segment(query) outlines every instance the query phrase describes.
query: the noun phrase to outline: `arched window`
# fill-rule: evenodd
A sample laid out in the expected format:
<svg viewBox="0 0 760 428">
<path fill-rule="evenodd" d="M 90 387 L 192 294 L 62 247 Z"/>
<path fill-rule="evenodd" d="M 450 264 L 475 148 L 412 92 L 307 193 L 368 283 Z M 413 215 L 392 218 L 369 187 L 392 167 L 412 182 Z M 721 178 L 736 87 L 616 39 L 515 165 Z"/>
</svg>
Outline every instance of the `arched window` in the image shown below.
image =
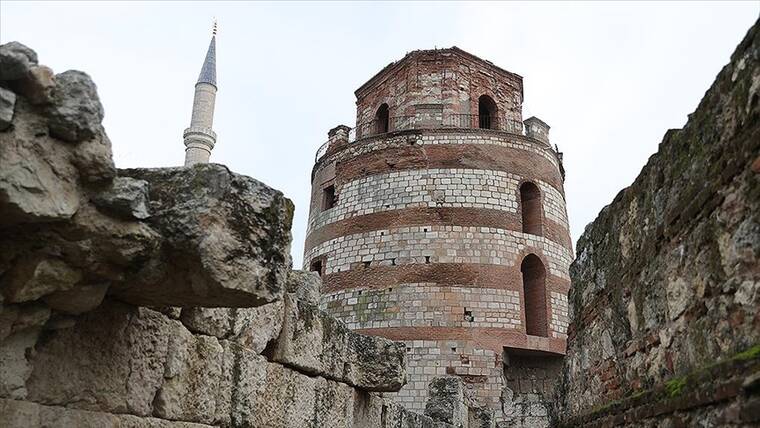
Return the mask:
<svg viewBox="0 0 760 428">
<path fill-rule="evenodd" d="M 521 269 L 523 286 L 524 306 L 526 334 L 537 336 L 548 336 L 547 329 L 547 320 L 546 297 L 545 278 L 546 276 L 544 266 L 539 257 L 533 254 L 529 254 L 522 260 Z"/>
<path fill-rule="evenodd" d="M 522 214 L 522 232 L 535 235 L 542 235 L 541 206 L 541 195 L 537 186 L 533 183 L 529 182 L 525 182 L 520 187 L 520 203 Z"/>
<path fill-rule="evenodd" d="M 384 103 L 378 109 L 375 116 L 375 133 L 380 134 L 389 132 L 389 109 L 388 105 Z"/>
<path fill-rule="evenodd" d="M 478 100 L 478 118 L 479 128 L 484 129 L 497 129 L 497 107 L 495 102 L 489 95 L 481 95 Z"/>
</svg>

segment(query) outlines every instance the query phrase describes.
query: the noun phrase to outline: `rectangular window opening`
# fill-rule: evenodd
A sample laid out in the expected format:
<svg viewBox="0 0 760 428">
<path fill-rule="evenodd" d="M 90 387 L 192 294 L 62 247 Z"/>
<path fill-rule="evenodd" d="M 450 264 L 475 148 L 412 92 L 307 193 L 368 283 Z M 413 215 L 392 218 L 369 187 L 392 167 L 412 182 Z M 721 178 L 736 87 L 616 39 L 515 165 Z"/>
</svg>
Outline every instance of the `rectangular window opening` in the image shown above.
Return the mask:
<svg viewBox="0 0 760 428">
<path fill-rule="evenodd" d="M 331 185 L 323 189 L 323 211 L 333 208 L 336 204 L 335 185 Z"/>
<path fill-rule="evenodd" d="M 313 260 L 310 265 L 310 271 L 317 272 L 321 277 L 323 274 L 323 268 L 322 261 L 318 259 L 317 260 Z"/>
</svg>

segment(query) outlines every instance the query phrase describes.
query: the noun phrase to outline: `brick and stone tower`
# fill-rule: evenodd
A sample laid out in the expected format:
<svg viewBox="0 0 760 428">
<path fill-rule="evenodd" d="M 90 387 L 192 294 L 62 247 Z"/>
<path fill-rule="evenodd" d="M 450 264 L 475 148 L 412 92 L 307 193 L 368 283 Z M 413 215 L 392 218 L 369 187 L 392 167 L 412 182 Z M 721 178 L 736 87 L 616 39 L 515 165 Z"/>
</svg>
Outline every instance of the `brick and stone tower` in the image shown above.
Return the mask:
<svg viewBox="0 0 760 428">
<path fill-rule="evenodd" d="M 407 343 L 409 383 L 395 397 L 412 410 L 424 411 L 429 381 L 435 376 L 454 375 L 463 378 L 471 394 L 495 411 L 496 420 L 513 425 L 539 426 L 547 420 L 542 401 L 556 377 L 565 350 L 569 281 L 568 270 L 572 255 L 563 188 L 564 174 L 560 154 L 549 144 L 549 126 L 535 117 L 522 121 L 523 78 L 455 47 L 450 49 L 414 51 L 379 72 L 357 90 L 357 128 L 338 126 L 330 131 L 328 141 L 319 149 L 312 175 L 312 194 L 305 250 L 305 268 L 321 272 L 324 284 L 322 306 L 353 329 Z"/>
<path fill-rule="evenodd" d="M 212 128 L 217 88 L 216 79 L 216 66 L 215 41 L 217 29 L 216 22 L 214 24 L 211 41 L 196 85 L 190 126 L 184 130 L 183 137 L 186 148 L 185 155 L 185 166 L 190 166 L 197 163 L 208 163 L 211 152 L 216 142 L 216 135 Z"/>
</svg>

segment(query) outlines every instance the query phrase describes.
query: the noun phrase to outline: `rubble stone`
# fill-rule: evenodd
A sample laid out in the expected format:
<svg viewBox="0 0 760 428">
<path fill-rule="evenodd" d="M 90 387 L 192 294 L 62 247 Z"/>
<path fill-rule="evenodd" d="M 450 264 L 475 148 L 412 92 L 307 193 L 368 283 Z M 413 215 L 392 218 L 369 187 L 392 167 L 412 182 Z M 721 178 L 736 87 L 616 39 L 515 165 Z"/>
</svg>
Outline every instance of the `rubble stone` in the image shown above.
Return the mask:
<svg viewBox="0 0 760 428">
<path fill-rule="evenodd" d="M 111 183 L 110 188 L 95 195 L 92 200 L 96 206 L 123 218 L 143 220 L 150 216 L 148 206 L 148 183 L 143 180 L 134 179 L 129 177 L 116 177 Z"/>
<path fill-rule="evenodd" d="M 62 140 L 70 142 L 78 142 L 92 139 L 100 132 L 104 111 L 97 94 L 97 90 L 89 75 L 80 71 L 71 70 L 55 75 L 56 85 L 53 103 L 50 108 L 49 115 L 49 126 L 51 135 Z"/>
<path fill-rule="evenodd" d="M 0 88 L 0 131 L 3 131 L 9 128 L 12 122 L 13 117 L 15 108 L 16 96 L 14 93 L 1 87 Z"/>
<path fill-rule="evenodd" d="M 13 41 L 0 46 L 0 80 L 11 80 L 20 79 L 26 76 L 31 66 L 37 64 L 38 59 L 36 54 L 33 50 L 18 42 Z"/>
</svg>

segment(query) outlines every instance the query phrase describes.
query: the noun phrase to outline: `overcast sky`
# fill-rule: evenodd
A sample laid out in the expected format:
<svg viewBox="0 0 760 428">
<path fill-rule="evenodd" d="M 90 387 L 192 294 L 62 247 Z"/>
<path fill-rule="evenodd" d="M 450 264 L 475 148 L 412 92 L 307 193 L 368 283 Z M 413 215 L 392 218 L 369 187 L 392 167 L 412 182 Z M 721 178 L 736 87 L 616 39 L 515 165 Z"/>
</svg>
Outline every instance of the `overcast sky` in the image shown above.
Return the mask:
<svg viewBox="0 0 760 428">
<path fill-rule="evenodd" d="M 118 2 L 42 3 L 3 1 L 0 5 L 0 43 L 17 40 L 37 50 L 41 62 L 59 72 L 71 69 L 85 70 L 96 82 L 106 113 L 104 124 L 112 141 L 116 164 L 120 167 L 181 166 L 184 156 L 182 132 L 189 124 L 194 86 L 209 42 L 212 17 L 219 19 L 217 54 L 218 93 L 214 126 L 219 138 L 211 159 L 283 191 L 296 204 L 292 249 L 294 265 L 300 268 L 309 203 L 310 175 L 316 149 L 326 140 L 327 130 L 341 123 L 353 126 L 355 118 L 354 90 L 387 64 L 402 57 L 409 50 L 457 46 L 524 77 L 524 117 L 535 115 L 551 125 L 551 140 L 564 152 L 567 175 L 565 186 L 573 241 L 622 188 L 630 185 L 669 128 L 681 128 L 760 11 L 760 2 L 597 3 L 313 2 L 172 2 L 158 3 Z"/>
</svg>

